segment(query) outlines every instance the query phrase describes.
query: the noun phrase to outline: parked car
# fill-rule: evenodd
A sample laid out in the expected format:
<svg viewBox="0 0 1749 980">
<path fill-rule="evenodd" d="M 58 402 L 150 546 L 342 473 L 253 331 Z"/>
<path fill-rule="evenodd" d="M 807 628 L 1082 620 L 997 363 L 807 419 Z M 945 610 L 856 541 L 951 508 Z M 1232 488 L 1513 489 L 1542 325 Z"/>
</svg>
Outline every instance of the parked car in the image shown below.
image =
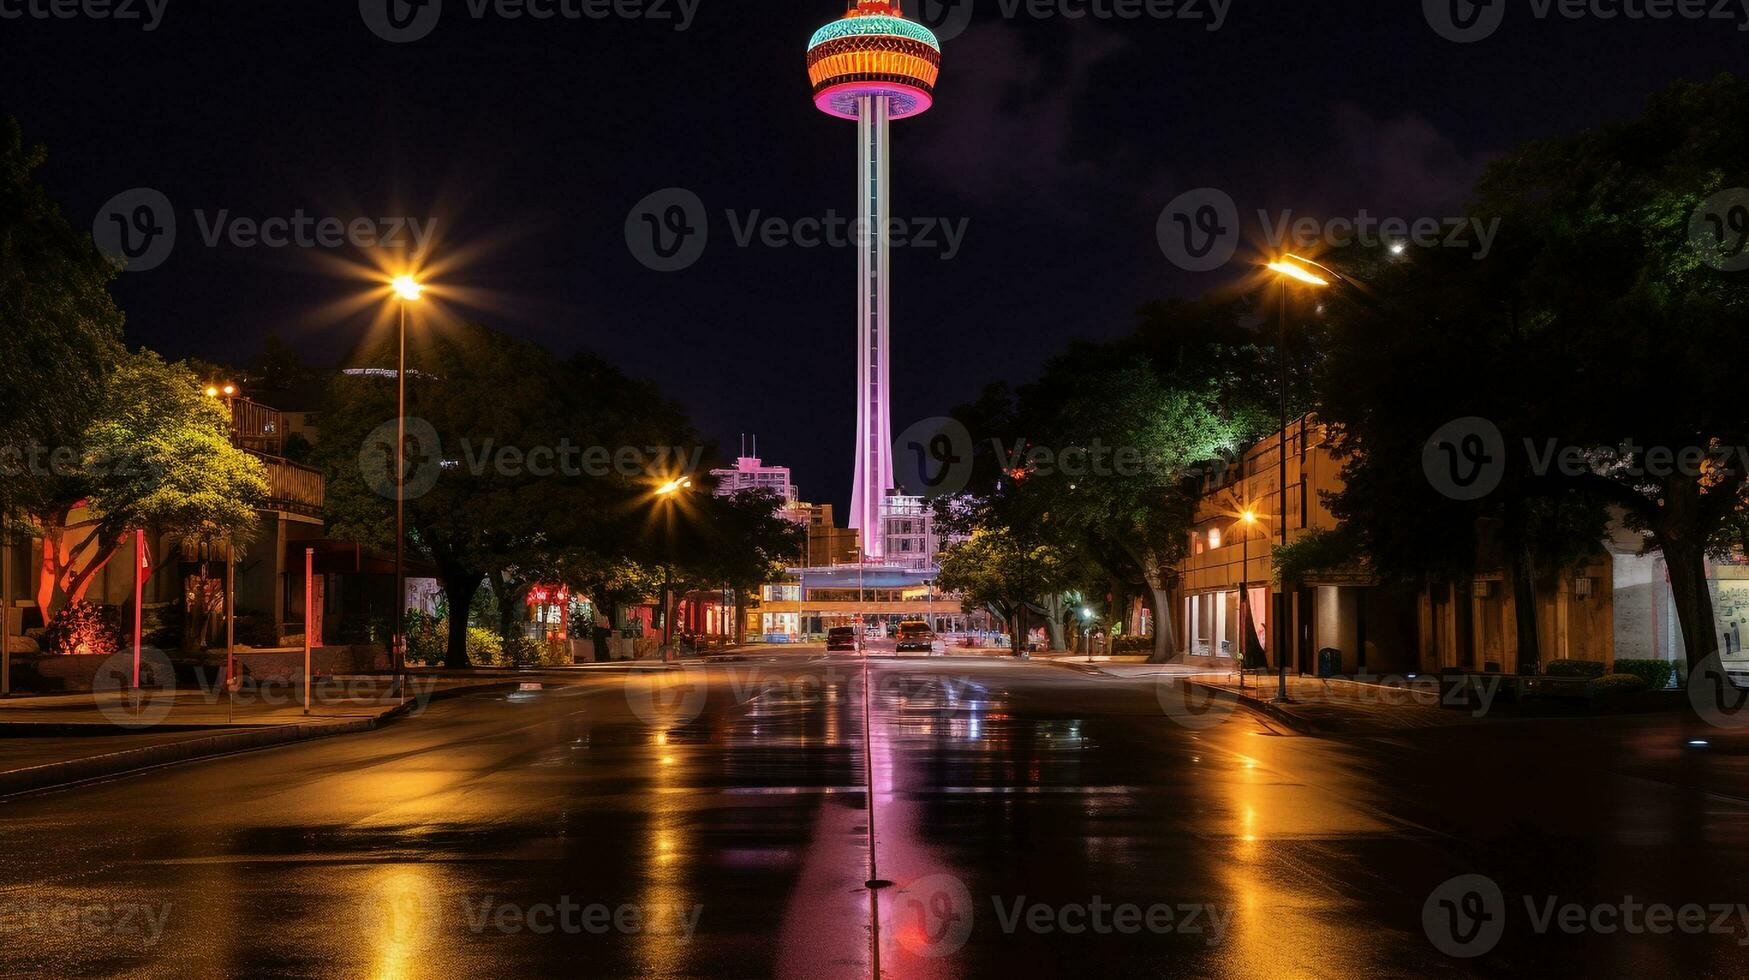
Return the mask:
<svg viewBox="0 0 1749 980">
<path fill-rule="evenodd" d="M 829 629 L 827 636 L 827 651 L 848 650 L 853 650 L 857 649 L 855 630 L 850 627 L 838 627 Z"/>
</svg>

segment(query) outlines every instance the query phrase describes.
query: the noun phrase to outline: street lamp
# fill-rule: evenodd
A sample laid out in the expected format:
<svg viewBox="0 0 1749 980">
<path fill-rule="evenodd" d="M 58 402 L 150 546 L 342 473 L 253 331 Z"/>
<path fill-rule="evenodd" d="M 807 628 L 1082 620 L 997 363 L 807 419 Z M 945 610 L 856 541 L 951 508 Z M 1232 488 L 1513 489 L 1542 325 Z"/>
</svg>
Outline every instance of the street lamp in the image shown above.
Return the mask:
<svg viewBox="0 0 1749 980">
<path fill-rule="evenodd" d="M 405 664 L 404 610 L 405 603 L 404 530 L 406 378 L 406 328 L 408 304 L 421 300 L 424 287 L 413 275 L 405 274 L 396 277 L 389 283 L 394 294 L 400 301 L 398 315 L 397 406 L 397 436 L 395 448 L 395 580 L 393 601 L 394 623 L 391 664 L 396 697 L 401 696 Z"/>
<path fill-rule="evenodd" d="M 1090 637 L 1091 621 L 1093 617 L 1093 610 L 1088 605 L 1081 608 L 1081 614 L 1083 621 L 1083 640 L 1088 662 L 1093 663 L 1093 654 Z"/>
<path fill-rule="evenodd" d="M 667 657 L 672 639 L 672 568 L 675 557 L 674 550 L 672 520 L 670 519 L 665 530 L 668 562 L 664 564 L 663 601 L 663 653 Z M 678 476 L 658 486 L 653 492 L 657 500 L 663 502 L 673 502 L 681 492 L 693 487 L 693 481 L 685 476 Z"/>
<path fill-rule="evenodd" d="M 1286 347 L 1287 335 L 1287 290 L 1290 280 L 1315 288 L 1326 288 L 1331 282 L 1312 271 L 1309 266 L 1339 279 L 1339 275 L 1314 261 L 1287 253 L 1279 260 L 1268 264 L 1267 268 L 1278 275 L 1280 286 L 1280 303 L 1278 313 L 1278 352 L 1280 399 L 1280 421 L 1278 457 L 1278 494 L 1280 505 L 1279 541 L 1281 546 L 1286 547 L 1288 527 L 1287 510 L 1288 367 Z M 1276 635 L 1278 690 L 1275 702 L 1290 703 L 1287 688 L 1287 663 L 1291 642 L 1287 627 L 1290 618 L 1288 584 L 1284 577 L 1276 603 L 1276 624 L 1272 632 Z"/>
</svg>

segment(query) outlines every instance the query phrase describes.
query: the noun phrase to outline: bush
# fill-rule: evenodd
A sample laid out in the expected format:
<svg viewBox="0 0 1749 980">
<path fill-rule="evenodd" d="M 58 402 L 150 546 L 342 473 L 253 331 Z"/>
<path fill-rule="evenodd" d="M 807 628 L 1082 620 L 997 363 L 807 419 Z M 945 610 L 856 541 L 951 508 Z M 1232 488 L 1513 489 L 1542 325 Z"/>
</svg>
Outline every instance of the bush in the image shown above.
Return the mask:
<svg viewBox="0 0 1749 980">
<path fill-rule="evenodd" d="M 108 656 L 120 651 L 120 636 L 116 609 L 83 601 L 63 607 L 50 621 L 43 633 L 42 646 L 48 652 L 60 655 L 91 655 Z"/>
<path fill-rule="evenodd" d="M 1122 636 L 1111 642 L 1111 654 L 1116 655 L 1152 655 L 1154 646 L 1153 636 Z"/>
<path fill-rule="evenodd" d="M 448 646 L 449 620 L 411 609 L 407 614 L 407 659 L 410 664 L 429 666 L 440 666 L 444 664 Z M 505 665 L 502 642 L 493 631 L 480 627 L 469 627 L 466 636 L 466 649 L 470 663 L 477 666 Z"/>
<path fill-rule="evenodd" d="M 1655 690 L 1662 690 L 1669 687 L 1676 671 L 1675 664 L 1668 661 L 1644 659 L 1619 659 L 1614 662 L 1612 669 L 1612 675 L 1632 675 L 1644 678 L 1649 688 Z"/>
<path fill-rule="evenodd" d="M 550 639 L 544 644 L 539 662 L 541 666 L 565 666 L 573 663 L 574 659 L 570 642 L 562 639 Z"/>
<path fill-rule="evenodd" d="M 1635 693 L 1648 690 L 1649 684 L 1645 677 L 1635 674 L 1616 673 L 1602 676 L 1592 682 L 1592 691 L 1599 695 L 1613 695 Z"/>
<path fill-rule="evenodd" d="M 502 643 L 502 657 L 501 666 L 514 667 L 526 667 L 535 665 L 541 657 L 541 645 L 532 639 L 525 636 L 517 635 L 505 639 Z"/>
<path fill-rule="evenodd" d="M 1605 665 L 1600 662 L 1566 659 L 1556 659 L 1548 662 L 1544 672 L 1549 676 L 1568 677 L 1599 678 L 1605 674 Z"/>
<path fill-rule="evenodd" d="M 407 649 L 406 657 L 409 664 L 436 666 L 443 664 L 447 646 L 448 620 L 416 610 L 409 610 L 405 621 Z"/>
</svg>

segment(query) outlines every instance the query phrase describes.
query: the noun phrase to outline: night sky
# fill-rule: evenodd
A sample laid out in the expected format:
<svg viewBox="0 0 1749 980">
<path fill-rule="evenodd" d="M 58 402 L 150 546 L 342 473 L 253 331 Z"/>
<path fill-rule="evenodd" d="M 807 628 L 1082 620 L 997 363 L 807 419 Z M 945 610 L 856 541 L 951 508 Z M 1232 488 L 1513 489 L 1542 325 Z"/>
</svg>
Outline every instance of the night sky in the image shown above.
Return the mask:
<svg viewBox="0 0 1749 980">
<path fill-rule="evenodd" d="M 850 249 L 738 247 L 726 211 L 789 218 L 854 213 L 854 125 L 816 112 L 808 92 L 803 50 L 813 29 L 843 13 L 841 0 L 701 0 L 687 31 L 673 19 L 474 19 L 465 0 L 449 0 L 429 37 L 398 45 L 372 34 L 354 0 L 169 0 L 158 28 L 96 19 L 0 19 L 0 104 L 51 157 L 39 175 L 75 226 L 84 228 L 113 194 L 142 185 L 165 193 L 178 215 L 177 247 L 159 268 L 123 275 L 114 290 L 129 319 L 129 339 L 177 356 L 249 361 L 273 331 L 322 365 L 341 358 L 367 323 L 332 311 L 361 285 L 334 275 L 334 257 L 361 261 L 356 251 L 206 247 L 196 215 L 434 217 L 443 252 L 470 256 L 451 279 L 481 300 L 469 315 L 567 354 L 587 348 L 664 385 L 732 457 L 741 432 L 757 433 L 766 460 L 792 466 L 805 497 L 846 507 L 851 473 L 854 254 Z M 894 215 L 969 221 L 959 255 L 909 248 L 894 252 L 894 430 L 949 409 L 992 380 L 1024 381 L 1070 339 L 1120 336 L 1143 301 L 1216 289 L 1231 273 L 1186 274 L 1166 262 L 1154 230 L 1163 206 L 1182 190 L 1221 187 L 1250 215 L 1260 208 L 1310 214 L 1452 215 L 1486 160 L 1529 138 L 1565 134 L 1635 113 L 1647 95 L 1673 81 L 1748 69 L 1749 34 L 1724 21 L 1536 20 L 1530 0 L 1512 0 L 1494 36 L 1465 46 L 1440 38 L 1415 0 L 1233 1 L 1220 31 L 1199 20 L 1004 17 L 1000 0 L 976 0 L 971 24 L 947 44 L 936 108 L 895 125 Z M 627 248 L 623 226 L 635 202 L 668 186 L 693 190 L 710 211 L 711 244 L 695 266 L 667 275 L 646 269 Z"/>
</svg>

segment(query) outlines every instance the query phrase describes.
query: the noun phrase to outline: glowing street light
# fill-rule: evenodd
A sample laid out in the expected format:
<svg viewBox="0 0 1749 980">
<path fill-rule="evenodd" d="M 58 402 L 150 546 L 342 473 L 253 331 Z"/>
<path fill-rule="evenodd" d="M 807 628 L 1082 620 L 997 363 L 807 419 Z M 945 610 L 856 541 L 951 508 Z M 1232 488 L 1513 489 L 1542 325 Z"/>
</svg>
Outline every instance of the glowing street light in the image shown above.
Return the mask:
<svg viewBox="0 0 1749 980">
<path fill-rule="evenodd" d="M 692 486 L 691 478 L 679 477 L 663 484 L 654 491 L 658 496 L 669 496 Z"/>
<path fill-rule="evenodd" d="M 405 672 L 405 644 L 404 625 L 405 599 L 404 534 L 405 468 L 404 463 L 406 402 L 406 325 L 408 304 L 421 300 L 425 286 L 412 274 L 402 274 L 393 278 L 389 284 L 393 294 L 400 300 L 398 322 L 397 401 L 397 439 L 395 445 L 395 576 L 393 653 L 392 657 L 397 695 L 401 693 L 402 680 Z"/>
<path fill-rule="evenodd" d="M 1329 282 L 1294 262 L 1284 261 L 1275 261 L 1267 264 L 1266 268 L 1278 274 L 1312 286 L 1321 287 L 1328 286 Z M 1285 258 L 1295 258 L 1289 255 Z"/>
<path fill-rule="evenodd" d="M 1278 346 L 1280 401 L 1280 420 L 1278 456 L 1279 534 L 1282 547 L 1287 545 L 1287 443 L 1289 379 L 1286 348 L 1287 332 L 1286 326 L 1287 288 L 1290 280 L 1316 288 L 1327 288 L 1332 282 L 1310 270 L 1315 268 L 1340 280 L 1340 275 L 1314 261 L 1289 253 L 1266 266 L 1278 275 L 1281 291 L 1278 318 Z M 1289 616 L 1287 584 L 1285 579 L 1276 600 L 1276 622 L 1271 632 L 1275 639 L 1278 677 L 1278 691 L 1275 702 L 1290 703 L 1287 691 L 1287 642 L 1290 631 L 1284 628 Z"/>
</svg>

